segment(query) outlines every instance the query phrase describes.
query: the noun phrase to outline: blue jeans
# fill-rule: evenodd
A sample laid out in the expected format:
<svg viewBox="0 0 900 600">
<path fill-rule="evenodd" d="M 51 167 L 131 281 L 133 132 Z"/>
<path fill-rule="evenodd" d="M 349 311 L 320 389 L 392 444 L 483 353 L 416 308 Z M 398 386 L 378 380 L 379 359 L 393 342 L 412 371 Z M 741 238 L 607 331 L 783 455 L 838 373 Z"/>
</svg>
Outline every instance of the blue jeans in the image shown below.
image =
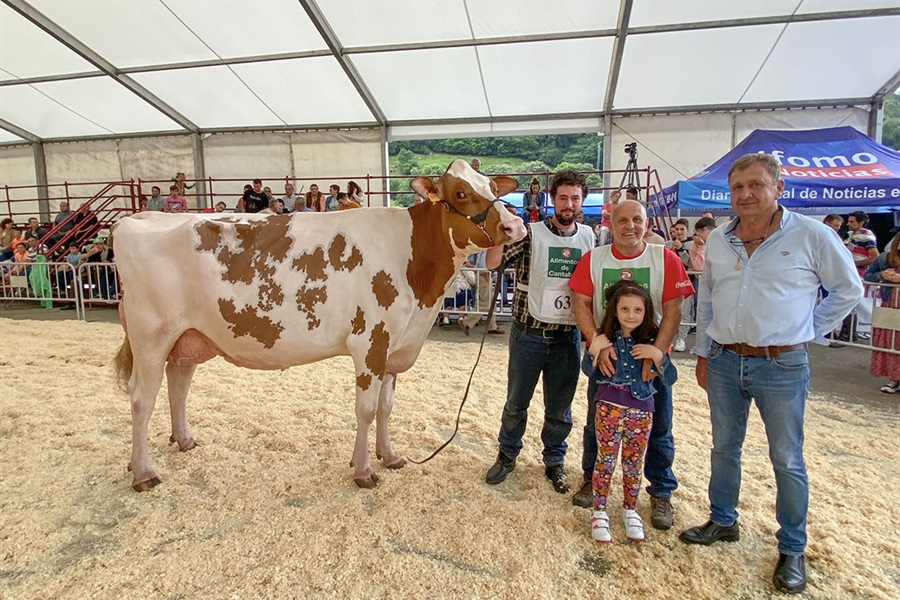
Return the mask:
<svg viewBox="0 0 900 600">
<path fill-rule="evenodd" d="M 806 544 L 806 520 L 808 504 L 808 481 L 803 456 L 803 420 L 809 380 L 808 355 L 805 349 L 783 353 L 774 358 L 740 356 L 714 343 L 707 360 L 707 389 L 711 418 L 713 443 L 709 489 L 711 521 L 727 527 L 736 521 L 741 481 L 741 452 L 745 437 L 751 399 L 755 401 L 765 427 L 771 461 L 774 468 L 776 484 L 776 519 L 781 527 L 776 534 L 780 553 L 794 555 L 803 554 Z"/>
<path fill-rule="evenodd" d="M 672 493 L 679 485 L 672 469 L 675 451 L 672 429 L 673 408 L 671 387 L 665 385 L 658 376 L 653 382 L 655 390 L 654 397 L 654 416 L 644 464 L 644 475 L 649 483 L 646 489 L 651 496 L 662 498 L 670 498 Z M 593 369 L 591 364 L 592 358 L 586 351 L 582 361 L 582 370 L 588 377 L 588 406 L 586 422 L 583 434 L 583 448 L 582 467 L 585 482 L 591 482 L 597 455 L 597 447 L 594 418 L 596 407 L 595 397 L 598 386 L 596 377 L 592 377 Z"/>
<path fill-rule="evenodd" d="M 502 413 L 501 426 L 498 438 L 501 452 L 511 458 L 519 455 L 527 422 L 527 412 L 539 378 L 543 375 L 544 419 L 541 434 L 543 445 L 543 461 L 546 466 L 563 465 L 567 448 L 566 439 L 572 428 L 571 405 L 577 387 L 580 343 L 580 334 L 577 329 L 565 335 L 549 338 L 525 333 L 519 324 L 514 322 L 509 337 L 508 387 L 507 400 Z"/>
</svg>

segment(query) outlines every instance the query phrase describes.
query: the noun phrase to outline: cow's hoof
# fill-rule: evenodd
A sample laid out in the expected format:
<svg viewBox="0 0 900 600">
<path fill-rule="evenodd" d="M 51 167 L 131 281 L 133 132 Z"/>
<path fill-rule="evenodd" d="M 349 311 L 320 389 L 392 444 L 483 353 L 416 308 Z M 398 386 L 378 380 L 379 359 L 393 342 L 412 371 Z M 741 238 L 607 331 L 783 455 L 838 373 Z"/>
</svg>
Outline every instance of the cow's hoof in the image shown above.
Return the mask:
<svg viewBox="0 0 900 600">
<path fill-rule="evenodd" d="M 405 459 L 398 457 L 394 462 L 390 463 L 384 463 L 386 468 L 394 470 L 403 468 L 407 464 Z"/>
<path fill-rule="evenodd" d="M 134 483 L 132 487 L 135 491 L 140 492 L 148 491 L 162 482 L 158 477 L 154 476 L 148 480 L 143 481 Z"/>
<path fill-rule="evenodd" d="M 367 489 L 371 489 L 376 487 L 378 481 L 378 477 L 373 472 L 369 477 L 365 478 L 354 478 L 356 485 L 361 488 Z"/>
<path fill-rule="evenodd" d="M 179 450 L 182 452 L 186 452 L 198 446 L 198 445 L 193 438 L 190 438 L 183 443 L 178 442 Z M 169 439 L 169 443 L 174 443 L 177 441 L 172 434 Z"/>
</svg>

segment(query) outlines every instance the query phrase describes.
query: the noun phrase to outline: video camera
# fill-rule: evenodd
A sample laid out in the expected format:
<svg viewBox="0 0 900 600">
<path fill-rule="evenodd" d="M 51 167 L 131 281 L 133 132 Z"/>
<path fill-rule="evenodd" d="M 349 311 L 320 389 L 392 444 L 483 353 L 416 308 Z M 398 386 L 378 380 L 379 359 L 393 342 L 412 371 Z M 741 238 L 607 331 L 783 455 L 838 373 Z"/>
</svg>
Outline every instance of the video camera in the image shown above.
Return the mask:
<svg viewBox="0 0 900 600">
<path fill-rule="evenodd" d="M 637 156 L 637 142 L 632 142 L 625 145 L 624 148 L 625 153 L 629 155 L 630 159 L 634 160 Z"/>
</svg>

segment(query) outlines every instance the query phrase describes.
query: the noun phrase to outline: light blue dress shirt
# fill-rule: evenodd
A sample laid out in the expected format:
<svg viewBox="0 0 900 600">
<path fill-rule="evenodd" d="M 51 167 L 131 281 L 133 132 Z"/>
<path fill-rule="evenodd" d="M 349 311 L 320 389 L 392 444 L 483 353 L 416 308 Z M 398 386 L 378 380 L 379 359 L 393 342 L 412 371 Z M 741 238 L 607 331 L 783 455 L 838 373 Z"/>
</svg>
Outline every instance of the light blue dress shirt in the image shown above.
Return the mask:
<svg viewBox="0 0 900 600">
<path fill-rule="evenodd" d="M 785 209 L 782 214 L 781 227 L 761 244 L 749 259 L 739 239 L 731 233 L 737 223 L 736 219 L 714 230 L 707 239 L 706 260 L 698 286 L 697 337 L 692 353 L 706 358 L 713 341 L 723 344 L 743 343 L 753 346 L 791 345 L 810 341 L 827 345 L 826 335 L 833 330 L 861 299 L 863 289 L 851 256 L 833 231 L 821 222 Z M 820 304 L 816 304 L 820 284 L 829 294 Z"/>
</svg>

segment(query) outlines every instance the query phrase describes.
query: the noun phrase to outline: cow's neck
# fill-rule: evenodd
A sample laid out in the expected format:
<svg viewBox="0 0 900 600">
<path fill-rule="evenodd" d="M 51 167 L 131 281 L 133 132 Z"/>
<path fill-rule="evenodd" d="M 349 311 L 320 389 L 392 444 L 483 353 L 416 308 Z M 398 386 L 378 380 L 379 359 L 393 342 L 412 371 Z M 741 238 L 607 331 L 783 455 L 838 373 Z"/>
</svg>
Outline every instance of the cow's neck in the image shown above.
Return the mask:
<svg viewBox="0 0 900 600">
<path fill-rule="evenodd" d="M 470 249 L 466 247 L 461 248 L 452 240 L 446 218 L 449 213 L 438 203 L 426 202 L 409 208 L 409 212 L 413 225 L 411 245 L 412 255 L 407 271 L 407 278 L 417 299 L 420 308 L 433 307 L 443 296 L 447 285 L 456 275 L 466 258 Z"/>
</svg>

